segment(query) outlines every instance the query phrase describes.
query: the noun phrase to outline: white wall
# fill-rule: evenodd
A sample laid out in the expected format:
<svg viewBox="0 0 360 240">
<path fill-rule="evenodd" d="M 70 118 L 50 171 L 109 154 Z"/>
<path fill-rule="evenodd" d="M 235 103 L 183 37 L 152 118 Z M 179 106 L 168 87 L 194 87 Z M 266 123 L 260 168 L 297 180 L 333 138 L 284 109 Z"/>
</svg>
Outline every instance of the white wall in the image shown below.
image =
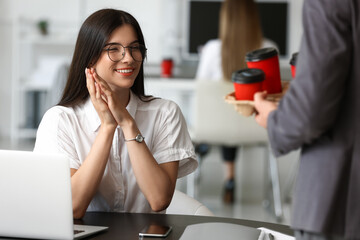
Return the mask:
<svg viewBox="0 0 360 240">
<path fill-rule="evenodd" d="M 2 135 L 9 135 L 10 123 L 10 110 L 11 88 L 11 49 L 12 23 L 9 19 L 7 15 L 9 7 L 10 1 L 1 0 L 0 3 L 0 66 L 0 71 L 1 75 L 0 80 L 0 139 Z"/>
<path fill-rule="evenodd" d="M 131 13 L 139 22 L 142 28 L 148 48 L 148 63 L 158 64 L 164 56 L 173 56 L 178 62 L 180 58 L 181 45 L 183 34 L 184 12 L 185 0 L 133 0 L 129 1 L 121 0 L 64 0 L 60 1 L 54 0 L 0 0 L 0 70 L 1 74 L 0 81 L 0 136 L 9 136 L 11 119 L 10 114 L 11 106 L 11 82 L 13 78 L 11 71 L 12 67 L 12 54 L 15 35 L 14 29 L 16 21 L 20 18 L 26 21 L 35 22 L 41 19 L 48 19 L 50 23 L 50 32 L 59 30 L 76 35 L 81 22 L 91 13 L 99 8 L 110 7 L 122 9 Z M 290 23 L 291 27 L 289 51 L 294 52 L 298 51 L 302 29 L 301 28 L 301 10 L 303 0 L 289 0 L 290 4 Z"/>
</svg>

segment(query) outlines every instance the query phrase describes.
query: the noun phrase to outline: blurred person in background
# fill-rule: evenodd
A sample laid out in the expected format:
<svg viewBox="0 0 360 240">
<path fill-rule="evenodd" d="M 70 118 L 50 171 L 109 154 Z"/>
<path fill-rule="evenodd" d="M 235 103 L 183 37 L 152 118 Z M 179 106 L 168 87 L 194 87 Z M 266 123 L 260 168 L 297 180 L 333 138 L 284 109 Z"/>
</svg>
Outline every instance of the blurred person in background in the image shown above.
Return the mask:
<svg viewBox="0 0 360 240">
<path fill-rule="evenodd" d="M 213 39 L 208 41 L 201 49 L 199 63 L 196 75 L 197 81 L 231 81 L 231 74 L 235 71 L 246 67 L 245 56 L 247 52 L 266 47 L 276 47 L 276 44 L 270 40 L 263 37 L 257 6 L 254 0 L 226 0 L 221 4 L 219 23 L 219 39 Z M 233 146 L 221 146 L 222 157 L 225 167 L 225 180 L 223 192 L 223 199 L 225 203 L 233 203 L 235 199 L 235 163 L 238 147 L 235 142 Z M 226 124 L 226 118 L 223 123 Z"/>
</svg>

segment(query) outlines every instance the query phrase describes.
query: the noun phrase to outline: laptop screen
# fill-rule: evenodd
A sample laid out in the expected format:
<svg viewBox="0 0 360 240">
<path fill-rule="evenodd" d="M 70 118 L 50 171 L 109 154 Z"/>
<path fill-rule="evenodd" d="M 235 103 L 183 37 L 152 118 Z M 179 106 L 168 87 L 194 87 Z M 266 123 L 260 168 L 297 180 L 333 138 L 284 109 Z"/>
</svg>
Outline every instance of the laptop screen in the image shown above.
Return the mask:
<svg viewBox="0 0 360 240">
<path fill-rule="evenodd" d="M 0 236 L 31 238 L 54 238 L 73 239 L 73 220 L 69 161 L 65 156 L 52 154 L 43 154 L 31 152 L 20 151 L 0 150 L 0 190 L 1 194 L 0 203 Z"/>
</svg>

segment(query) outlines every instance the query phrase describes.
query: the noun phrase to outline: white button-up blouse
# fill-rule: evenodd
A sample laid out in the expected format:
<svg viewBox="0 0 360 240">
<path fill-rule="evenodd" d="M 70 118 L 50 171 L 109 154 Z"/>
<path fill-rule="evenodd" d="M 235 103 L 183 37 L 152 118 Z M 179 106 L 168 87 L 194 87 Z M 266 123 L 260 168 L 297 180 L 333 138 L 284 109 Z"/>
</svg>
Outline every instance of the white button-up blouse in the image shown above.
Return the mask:
<svg viewBox="0 0 360 240">
<path fill-rule="evenodd" d="M 146 144 L 159 164 L 174 161 L 179 161 L 178 178 L 185 176 L 195 170 L 198 164 L 192 143 L 188 132 L 186 123 L 180 109 L 174 102 L 163 99 L 155 99 L 148 102 L 144 102 L 131 92 L 127 109 L 136 122 L 140 131 L 145 138 Z M 38 129 L 34 151 L 39 152 L 54 152 L 66 154 L 70 161 L 70 168 L 79 169 L 89 152 L 97 134 L 101 123 L 98 115 L 90 99 L 83 104 L 75 107 L 54 106 L 45 113 Z M 97 192 L 86 211 L 144 212 L 152 212 L 150 205 L 138 186 L 131 164 L 121 128 L 118 126 L 115 132 L 109 157 L 105 171 Z"/>
</svg>

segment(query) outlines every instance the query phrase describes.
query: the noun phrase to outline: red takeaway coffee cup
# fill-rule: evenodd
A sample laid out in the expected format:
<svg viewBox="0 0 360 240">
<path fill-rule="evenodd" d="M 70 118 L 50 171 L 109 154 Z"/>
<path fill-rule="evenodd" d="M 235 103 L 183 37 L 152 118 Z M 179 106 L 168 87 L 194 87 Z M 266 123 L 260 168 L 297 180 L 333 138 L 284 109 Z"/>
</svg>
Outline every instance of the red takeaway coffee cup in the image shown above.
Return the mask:
<svg viewBox="0 0 360 240">
<path fill-rule="evenodd" d="M 169 58 L 170 59 L 164 59 L 162 62 L 161 67 L 162 71 L 161 73 L 161 77 L 168 78 L 172 77 L 173 60 Z"/>
<path fill-rule="evenodd" d="M 262 83 L 264 79 L 264 73 L 261 69 L 249 68 L 245 68 L 247 69 L 243 69 L 233 72 L 232 77 L 232 81 L 234 85 L 235 92 L 235 96 L 236 100 L 245 100 L 254 101 L 253 97 L 256 92 L 262 91 Z"/>
<path fill-rule="evenodd" d="M 263 48 L 247 53 L 246 56 L 246 60 L 248 68 L 256 68 L 260 69 L 264 72 L 265 76 L 262 86 L 262 90 L 266 90 L 270 94 L 281 93 L 282 91 L 279 62 L 278 53 L 275 48 Z"/>
</svg>

